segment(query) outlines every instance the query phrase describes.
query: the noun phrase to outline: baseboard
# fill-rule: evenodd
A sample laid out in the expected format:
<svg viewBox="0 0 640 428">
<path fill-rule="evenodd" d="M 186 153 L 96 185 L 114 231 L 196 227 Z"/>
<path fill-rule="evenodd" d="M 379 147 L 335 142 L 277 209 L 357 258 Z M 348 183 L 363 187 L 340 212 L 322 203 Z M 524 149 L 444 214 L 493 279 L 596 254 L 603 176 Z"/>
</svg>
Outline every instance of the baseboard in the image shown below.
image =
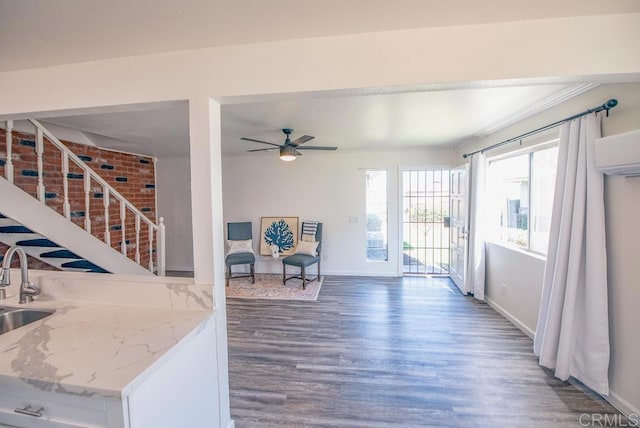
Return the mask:
<svg viewBox="0 0 640 428">
<path fill-rule="evenodd" d="M 171 270 L 167 269 L 164 274 L 169 277 L 180 277 L 193 278 L 194 274 L 193 270 Z"/>
<path fill-rule="evenodd" d="M 398 277 L 403 275 L 399 275 L 395 272 L 372 272 L 350 271 L 327 271 L 322 268 L 321 275 L 324 276 L 353 276 L 376 277 Z M 277 274 L 282 275 L 282 269 L 270 271 L 264 271 L 256 266 L 256 274 Z M 316 270 L 315 266 L 312 266 L 309 271 L 311 275 L 315 275 Z M 237 272 L 242 272 L 239 268 Z M 293 271 L 288 270 L 288 274 Z"/>
<path fill-rule="evenodd" d="M 350 271 L 323 271 L 322 274 L 332 276 L 353 276 L 376 277 L 394 277 L 403 276 L 398 274 L 395 272 L 372 272 Z"/>
<path fill-rule="evenodd" d="M 485 296 L 485 300 L 493 309 L 504 317 L 517 327 L 528 336 L 532 339 L 534 338 L 535 332 L 498 304 L 496 302 Z"/>
<path fill-rule="evenodd" d="M 172 266 L 166 265 L 165 268 L 166 271 L 194 271 L 194 266 Z"/>
<path fill-rule="evenodd" d="M 640 414 L 640 410 L 614 392 L 610 391 L 610 395 L 603 397 L 606 400 L 613 406 L 626 416 L 630 418 L 632 416 L 636 416 L 636 421 Z"/>
<path fill-rule="evenodd" d="M 611 390 L 609 396 L 602 396 L 603 398 L 627 417 L 636 416 L 640 415 L 640 410 Z M 497 312 L 503 316 L 517 327 L 528 336 L 533 339 L 535 334 L 535 332 L 528 327 L 494 301 L 487 297 L 485 297 L 485 301 Z"/>
</svg>

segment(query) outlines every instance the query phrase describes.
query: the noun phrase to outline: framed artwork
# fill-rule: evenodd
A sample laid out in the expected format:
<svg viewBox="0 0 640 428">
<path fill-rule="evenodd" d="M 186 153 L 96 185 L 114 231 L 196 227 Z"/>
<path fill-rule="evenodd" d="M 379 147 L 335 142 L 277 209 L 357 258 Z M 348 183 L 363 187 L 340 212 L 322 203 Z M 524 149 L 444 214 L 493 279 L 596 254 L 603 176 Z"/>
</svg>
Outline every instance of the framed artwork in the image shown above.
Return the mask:
<svg viewBox="0 0 640 428">
<path fill-rule="evenodd" d="M 298 217 L 261 217 L 260 242 L 260 255 L 272 255 L 272 245 L 278 246 L 279 254 L 284 256 L 292 254 L 298 241 Z"/>
</svg>

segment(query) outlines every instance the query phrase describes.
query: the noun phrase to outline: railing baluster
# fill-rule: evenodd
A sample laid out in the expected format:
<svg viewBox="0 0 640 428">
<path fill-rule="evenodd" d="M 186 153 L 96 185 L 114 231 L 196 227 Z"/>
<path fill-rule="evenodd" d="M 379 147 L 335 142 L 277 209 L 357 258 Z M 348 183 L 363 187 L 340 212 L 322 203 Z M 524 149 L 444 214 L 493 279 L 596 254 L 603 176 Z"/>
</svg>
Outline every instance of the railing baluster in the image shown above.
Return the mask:
<svg viewBox="0 0 640 428">
<path fill-rule="evenodd" d="M 91 233 L 90 203 L 91 180 L 91 176 L 88 171 L 84 171 L 84 181 L 85 203 L 85 217 L 84 224 L 85 230 L 89 233 Z"/>
<path fill-rule="evenodd" d="M 121 250 L 122 254 L 126 256 L 127 255 L 126 232 L 125 222 L 126 212 L 126 207 L 125 203 L 122 199 L 120 202 L 120 209 L 121 231 Z"/>
<path fill-rule="evenodd" d="M 6 150 L 5 173 L 5 178 L 12 184 L 14 180 L 13 171 L 14 169 L 12 155 L 12 141 L 13 137 L 12 133 L 13 129 L 13 120 L 6 120 Z"/>
<path fill-rule="evenodd" d="M 139 243 L 140 239 L 140 215 L 136 213 L 135 220 L 135 259 L 136 263 L 140 264 L 140 250 L 139 252 L 140 247 Z"/>
<path fill-rule="evenodd" d="M 69 165 L 69 161 L 67 153 L 63 152 L 62 155 L 63 184 L 63 210 L 64 216 L 68 219 L 70 219 L 70 206 L 68 194 L 68 185 Z"/>
<path fill-rule="evenodd" d="M 149 269 L 152 273 L 157 268 L 157 275 L 164 275 L 165 267 L 165 242 L 163 218 L 156 224 L 130 203 L 115 189 L 87 165 L 57 138 L 37 121 L 33 119 L 27 119 L 36 128 L 36 148 L 38 167 L 37 199 L 45 203 L 44 168 L 44 137 L 61 153 L 61 158 L 63 174 L 63 189 L 64 195 L 63 206 L 64 216 L 69 220 L 71 215 L 69 192 L 69 162 L 76 164 L 83 170 L 85 205 L 85 218 L 84 222 L 85 230 L 90 233 L 92 228 L 92 223 L 90 215 L 91 203 L 91 185 L 92 181 L 102 187 L 103 195 L 104 219 L 104 242 L 111 247 L 110 211 L 111 195 L 120 203 L 121 241 L 121 251 L 123 255 L 127 256 L 126 229 L 126 210 L 130 209 L 135 219 L 135 235 L 136 243 L 135 256 L 136 262 L 140 264 L 140 238 L 142 221 L 149 226 Z M 5 175 L 8 181 L 13 181 L 14 167 L 12 156 L 13 121 L 6 121 L 7 127 L 7 159 L 5 163 Z M 154 260 L 154 238 L 156 242 L 156 257 Z"/>
<path fill-rule="evenodd" d="M 37 186 L 37 199 L 44 203 L 45 199 L 45 190 L 43 178 L 43 156 L 44 148 L 43 133 L 40 128 L 36 127 L 36 142 L 37 164 L 38 183 Z"/>
<path fill-rule="evenodd" d="M 154 272 L 153 253 L 153 243 L 154 229 L 152 225 L 149 225 L 149 271 L 153 273 Z"/>
<path fill-rule="evenodd" d="M 165 253 L 165 231 L 164 218 L 160 216 L 159 220 L 158 229 L 157 247 L 158 245 L 157 255 L 158 259 L 157 263 L 158 269 L 157 275 L 161 276 L 165 276 Z"/>
<path fill-rule="evenodd" d="M 111 240 L 109 220 L 109 207 L 110 201 L 109 188 L 105 185 L 103 188 L 103 199 L 104 211 L 105 235 L 104 239 L 106 244 L 111 247 Z"/>
</svg>

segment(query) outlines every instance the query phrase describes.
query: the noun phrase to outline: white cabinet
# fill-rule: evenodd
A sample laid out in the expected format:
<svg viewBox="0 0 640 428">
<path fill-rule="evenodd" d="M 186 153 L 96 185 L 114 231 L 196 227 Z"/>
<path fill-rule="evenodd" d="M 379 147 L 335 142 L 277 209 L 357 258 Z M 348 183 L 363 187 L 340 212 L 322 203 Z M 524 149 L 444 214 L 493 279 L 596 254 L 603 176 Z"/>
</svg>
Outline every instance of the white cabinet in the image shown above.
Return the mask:
<svg viewBox="0 0 640 428">
<path fill-rule="evenodd" d="M 132 382 L 133 388 L 123 399 L 100 396 L 96 394 L 76 394 L 61 392 L 60 386 L 57 393 L 47 389 L 47 384 L 40 389 L 30 385 L 14 386 L 0 382 L 0 425 L 35 428 L 63 427 L 156 428 L 186 426 L 191 428 L 204 427 L 214 427 L 218 425 L 218 400 L 216 364 L 216 347 L 214 317 L 210 317 L 207 322 L 199 327 L 198 331 L 170 350 L 164 358 L 149 367 Z M 26 408 L 27 412 L 20 413 L 14 410 Z"/>
<path fill-rule="evenodd" d="M 205 329 L 190 341 L 188 346 L 181 349 L 140 385 L 134 389 L 128 397 L 130 413 L 130 427 L 135 428 L 172 428 L 176 427 L 203 428 L 215 427 L 219 425 L 216 350 L 214 320 L 212 316 Z"/>
<path fill-rule="evenodd" d="M 114 398 L 94 397 L 44 391 L 28 385 L 19 387 L 6 385 L 0 385 L 0 423 L 7 424 L 12 426 L 36 428 L 45 427 L 78 427 L 97 426 L 120 427 L 125 426 L 123 415 L 122 401 Z M 19 413 L 15 409 L 29 409 L 33 414 Z"/>
</svg>

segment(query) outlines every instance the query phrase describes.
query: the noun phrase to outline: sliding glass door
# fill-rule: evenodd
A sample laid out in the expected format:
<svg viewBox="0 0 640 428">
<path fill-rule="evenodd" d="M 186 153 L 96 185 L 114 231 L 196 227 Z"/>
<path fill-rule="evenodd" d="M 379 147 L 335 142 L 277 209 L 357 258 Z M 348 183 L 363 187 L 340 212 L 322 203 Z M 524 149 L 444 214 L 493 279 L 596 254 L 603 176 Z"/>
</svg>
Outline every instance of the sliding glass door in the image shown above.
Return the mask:
<svg viewBox="0 0 640 428">
<path fill-rule="evenodd" d="M 449 275 L 449 247 L 450 243 L 449 220 L 450 188 L 449 184 L 450 174 L 449 170 L 436 169 L 438 170 L 406 170 L 402 172 L 402 196 L 403 218 L 402 222 L 403 240 L 403 274 L 426 274 Z"/>
</svg>

